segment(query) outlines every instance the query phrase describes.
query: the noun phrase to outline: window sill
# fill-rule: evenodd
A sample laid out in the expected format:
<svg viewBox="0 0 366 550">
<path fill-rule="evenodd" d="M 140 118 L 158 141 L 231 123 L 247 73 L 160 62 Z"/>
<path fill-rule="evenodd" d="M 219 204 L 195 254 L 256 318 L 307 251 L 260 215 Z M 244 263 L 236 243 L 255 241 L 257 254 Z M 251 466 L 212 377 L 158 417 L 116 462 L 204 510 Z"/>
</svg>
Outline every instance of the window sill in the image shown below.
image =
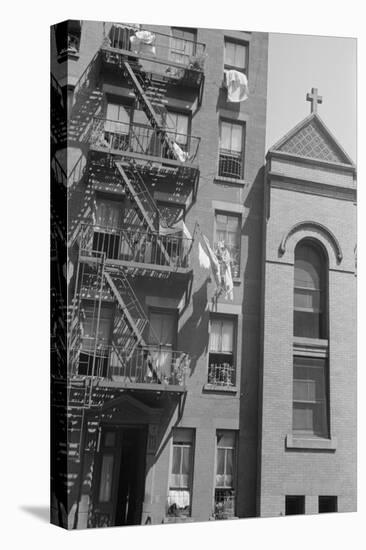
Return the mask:
<svg viewBox="0 0 366 550">
<path fill-rule="evenodd" d="M 233 277 L 233 284 L 236 285 L 240 285 L 242 281 L 243 280 L 239 277 Z"/>
<path fill-rule="evenodd" d="M 163 523 L 188 523 L 195 522 L 195 520 L 193 517 L 187 516 L 165 516 L 163 519 Z"/>
<path fill-rule="evenodd" d="M 225 184 L 234 185 L 242 187 L 243 187 L 249 184 L 246 180 L 242 179 L 226 177 L 218 175 L 214 177 L 214 182 L 220 184 Z"/>
<path fill-rule="evenodd" d="M 337 446 L 337 437 L 325 438 L 319 438 L 313 437 L 313 438 L 300 435 L 287 434 L 286 439 L 286 449 L 299 449 L 330 450 L 335 451 Z"/>
<path fill-rule="evenodd" d="M 65 51 L 57 56 L 57 59 L 58 63 L 61 63 L 65 61 L 66 60 L 78 60 L 80 56 L 79 52 L 73 51 Z"/>
<path fill-rule="evenodd" d="M 236 394 L 238 390 L 239 389 L 235 386 L 225 386 L 208 383 L 207 383 L 203 385 L 203 390 L 208 392 L 212 392 L 227 393 Z"/>
</svg>

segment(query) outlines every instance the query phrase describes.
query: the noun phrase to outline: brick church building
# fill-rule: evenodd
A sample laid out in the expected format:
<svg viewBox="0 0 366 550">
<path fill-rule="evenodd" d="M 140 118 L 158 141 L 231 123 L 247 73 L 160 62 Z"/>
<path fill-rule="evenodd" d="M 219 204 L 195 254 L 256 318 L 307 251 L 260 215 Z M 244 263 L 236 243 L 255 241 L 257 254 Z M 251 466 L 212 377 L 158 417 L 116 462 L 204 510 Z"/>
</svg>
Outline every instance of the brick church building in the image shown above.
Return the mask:
<svg viewBox="0 0 366 550">
<path fill-rule="evenodd" d="M 68 20 L 51 28 L 51 279 L 52 285 L 51 342 L 52 406 L 51 499 L 52 523 L 71 528 L 200 521 L 332 511 L 356 510 L 356 265 L 355 166 L 319 117 L 317 89 L 308 94 L 312 113 L 265 153 L 268 39 L 267 33 Z M 241 100 L 232 100 L 228 75 L 236 77 Z"/>
</svg>

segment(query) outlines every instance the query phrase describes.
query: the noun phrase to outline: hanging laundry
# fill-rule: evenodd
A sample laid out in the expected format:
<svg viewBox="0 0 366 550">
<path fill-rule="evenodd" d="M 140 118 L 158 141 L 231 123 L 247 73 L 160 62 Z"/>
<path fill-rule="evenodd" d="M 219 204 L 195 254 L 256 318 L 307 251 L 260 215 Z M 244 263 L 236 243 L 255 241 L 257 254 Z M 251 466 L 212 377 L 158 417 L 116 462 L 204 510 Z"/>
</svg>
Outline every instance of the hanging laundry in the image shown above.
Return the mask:
<svg viewBox="0 0 366 550">
<path fill-rule="evenodd" d="M 209 258 L 212 274 L 214 278 L 217 288 L 217 289 L 221 289 L 220 265 L 216 256 L 212 249 L 211 249 L 209 241 L 207 237 L 202 233 L 202 236 L 204 244 L 205 251 Z"/>
<path fill-rule="evenodd" d="M 225 84 L 227 88 L 228 94 L 228 102 L 240 102 L 244 101 L 248 98 L 249 92 L 248 81 L 246 76 L 244 73 L 234 70 L 224 70 L 225 80 Z"/>
<path fill-rule="evenodd" d="M 130 37 L 132 51 L 138 54 L 156 55 L 155 40 L 157 36 L 149 31 L 143 31 L 137 31 L 134 36 Z"/>
<path fill-rule="evenodd" d="M 178 157 L 181 162 L 186 162 L 189 156 L 188 153 L 183 151 L 176 142 L 173 142 L 173 148 Z"/>
<path fill-rule="evenodd" d="M 210 269 L 210 260 L 208 256 L 201 245 L 200 241 L 198 244 L 198 258 L 200 267 L 204 268 L 205 269 Z"/>
<path fill-rule="evenodd" d="M 220 241 L 217 246 L 217 257 L 220 263 L 220 269 L 222 288 L 225 293 L 225 299 L 233 300 L 233 282 L 231 270 L 231 259 L 230 254 L 223 241 Z"/>
</svg>

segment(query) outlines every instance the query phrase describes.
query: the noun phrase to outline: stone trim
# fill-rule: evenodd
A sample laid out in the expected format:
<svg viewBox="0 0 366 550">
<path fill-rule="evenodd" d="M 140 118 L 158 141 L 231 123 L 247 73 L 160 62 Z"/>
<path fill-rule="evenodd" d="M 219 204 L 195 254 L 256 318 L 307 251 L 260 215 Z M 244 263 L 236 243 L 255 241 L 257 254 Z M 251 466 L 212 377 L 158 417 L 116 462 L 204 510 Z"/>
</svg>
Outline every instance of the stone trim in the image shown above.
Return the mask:
<svg viewBox="0 0 366 550">
<path fill-rule="evenodd" d="M 311 221 L 304 221 L 296 224 L 288 231 L 284 234 L 280 244 L 279 251 L 281 257 L 285 252 L 288 239 L 295 233 L 300 230 L 312 230 L 319 231 L 327 237 L 331 244 L 335 252 L 337 260 L 337 264 L 341 262 L 343 258 L 343 254 L 338 240 L 336 238 L 332 232 L 323 225 L 317 222 Z"/>
<path fill-rule="evenodd" d="M 287 434 L 285 441 L 286 445 L 286 449 L 295 449 L 318 450 L 326 450 L 335 451 L 337 447 L 337 438 L 334 436 L 328 439 L 324 438 L 312 438 L 304 436 L 297 436 L 293 434 Z"/>
</svg>

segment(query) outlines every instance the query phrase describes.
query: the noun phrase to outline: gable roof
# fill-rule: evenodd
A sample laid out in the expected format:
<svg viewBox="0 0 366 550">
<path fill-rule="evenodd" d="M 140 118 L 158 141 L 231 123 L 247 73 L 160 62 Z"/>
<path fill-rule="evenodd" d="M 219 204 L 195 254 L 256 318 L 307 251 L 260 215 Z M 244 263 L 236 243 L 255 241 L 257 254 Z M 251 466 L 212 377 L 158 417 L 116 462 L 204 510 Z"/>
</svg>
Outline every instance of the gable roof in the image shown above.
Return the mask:
<svg viewBox="0 0 366 550">
<path fill-rule="evenodd" d="M 312 159 L 318 161 L 324 161 L 337 164 L 348 165 L 354 167 L 354 163 L 337 141 L 328 129 L 317 113 L 312 113 L 297 125 L 273 146 L 269 149 L 268 153 L 278 152 L 287 153 L 302 158 Z"/>
</svg>

